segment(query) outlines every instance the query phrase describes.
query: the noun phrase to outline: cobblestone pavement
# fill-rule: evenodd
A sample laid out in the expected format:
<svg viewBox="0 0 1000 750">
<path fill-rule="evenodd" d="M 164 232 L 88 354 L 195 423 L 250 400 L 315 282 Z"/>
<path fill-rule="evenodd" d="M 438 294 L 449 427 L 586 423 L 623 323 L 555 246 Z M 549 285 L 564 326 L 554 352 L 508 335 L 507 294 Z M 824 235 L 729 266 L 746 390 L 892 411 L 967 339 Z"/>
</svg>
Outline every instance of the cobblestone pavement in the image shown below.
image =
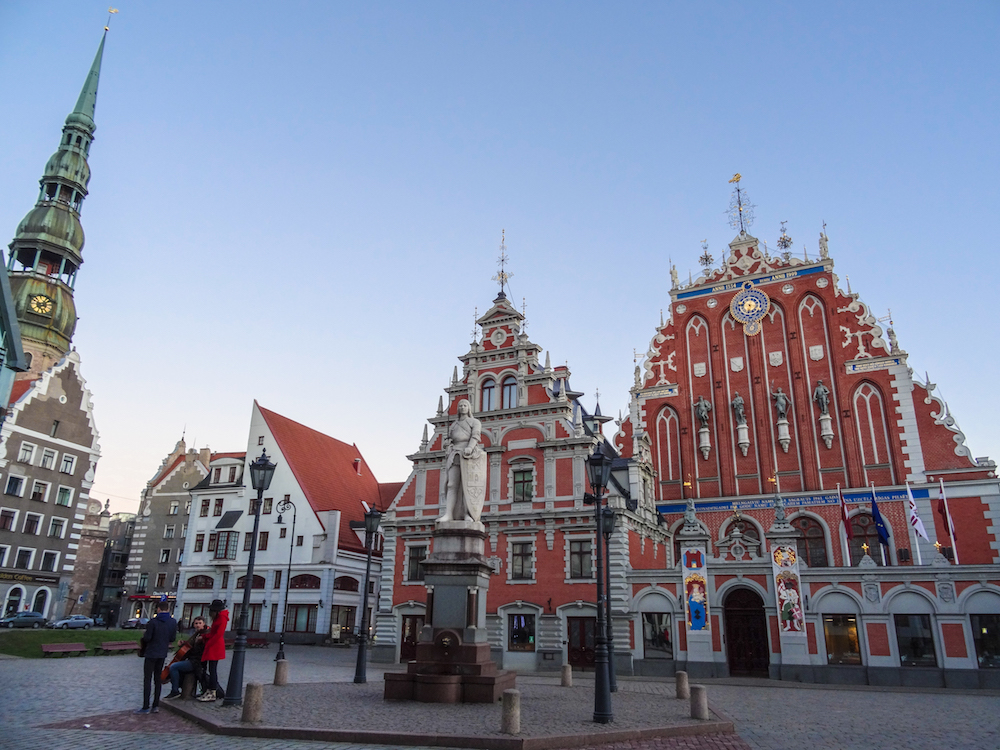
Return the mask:
<svg viewBox="0 0 1000 750">
<path fill-rule="evenodd" d="M 765 681 L 708 680 L 710 703 L 733 719 L 740 737 L 720 735 L 630 742 L 595 747 L 590 750 L 784 750 L 824 750 L 830 748 L 897 748 L 901 750 L 937 750 L 941 747 L 992 750 L 1000 749 L 1000 697 L 997 693 L 863 688 L 836 688 Z M 267 750 L 285 748 L 292 750 L 363 750 L 359 745 L 225 737 L 210 734 L 167 713 L 136 717 L 129 712 L 141 703 L 141 662 L 132 655 L 34 660 L 0 659 L 0 750 L 33 747 L 114 750 L 154 746 L 159 750 Z M 286 647 L 292 683 L 352 682 L 354 651 L 294 646 Z M 622 679 L 613 701 L 616 713 L 624 719 L 627 701 L 639 699 L 646 708 L 667 713 L 687 704 L 673 699 L 672 681 Z M 273 677 L 274 650 L 249 650 L 246 665 L 246 679 L 269 684 Z M 543 695 L 557 680 L 528 674 L 518 680 L 526 695 L 537 689 Z M 355 686 L 380 693 L 384 667 L 369 665 L 369 686 Z M 588 699 L 576 720 L 583 726 L 592 704 Z M 576 679 L 581 695 L 592 689 L 592 680 Z M 525 698 L 522 706 L 526 718 L 533 704 Z M 385 706 L 379 700 L 377 712 L 384 716 Z M 289 692 L 304 690 L 303 685 L 293 685 Z M 228 659 L 221 673 L 228 677 Z"/>
</svg>

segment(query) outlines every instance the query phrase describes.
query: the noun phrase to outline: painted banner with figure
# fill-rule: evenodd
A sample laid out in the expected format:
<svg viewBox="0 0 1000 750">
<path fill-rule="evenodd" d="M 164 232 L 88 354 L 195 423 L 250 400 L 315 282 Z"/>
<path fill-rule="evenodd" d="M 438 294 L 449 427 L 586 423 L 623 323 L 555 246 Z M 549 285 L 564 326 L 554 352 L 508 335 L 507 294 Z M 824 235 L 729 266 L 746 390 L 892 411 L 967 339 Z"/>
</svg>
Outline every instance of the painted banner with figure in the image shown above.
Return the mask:
<svg viewBox="0 0 1000 750">
<path fill-rule="evenodd" d="M 780 627 L 782 633 L 793 635 L 807 635 L 804 622 L 797 550 L 795 546 L 779 544 L 772 546 L 771 557 Z"/>
<path fill-rule="evenodd" d="M 681 552 L 684 588 L 684 597 L 686 604 L 687 624 L 689 631 L 709 631 L 709 607 L 707 595 L 706 549 L 702 546 L 697 547 L 685 547 Z"/>
</svg>

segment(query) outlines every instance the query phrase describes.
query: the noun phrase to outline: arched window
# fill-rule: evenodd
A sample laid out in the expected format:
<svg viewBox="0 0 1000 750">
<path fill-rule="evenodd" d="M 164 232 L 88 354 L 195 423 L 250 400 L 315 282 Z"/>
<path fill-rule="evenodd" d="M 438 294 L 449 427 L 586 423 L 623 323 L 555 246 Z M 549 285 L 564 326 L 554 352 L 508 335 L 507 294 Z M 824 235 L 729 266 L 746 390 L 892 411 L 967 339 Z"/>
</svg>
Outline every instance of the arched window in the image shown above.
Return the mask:
<svg viewBox="0 0 1000 750">
<path fill-rule="evenodd" d="M 359 591 L 359 582 L 357 579 L 347 576 L 342 576 L 335 579 L 334 586 L 334 590 L 349 591 Z"/>
<path fill-rule="evenodd" d="M 20 609 L 20 605 L 23 592 L 20 587 L 15 587 L 9 590 L 6 605 L 4 609 L 4 617 L 16 614 Z"/>
<path fill-rule="evenodd" d="M 34 598 L 33 611 L 45 614 L 44 613 L 48 598 L 48 592 L 42 588 L 36 592 L 36 594 Z"/>
<path fill-rule="evenodd" d="M 491 411 L 495 409 L 495 398 L 496 384 L 493 379 L 489 379 L 483 382 L 481 390 L 481 412 Z"/>
<path fill-rule="evenodd" d="M 810 567 L 828 567 L 828 561 L 825 534 L 822 526 L 816 519 L 806 516 L 801 516 L 791 521 L 791 525 L 800 531 L 802 535 L 797 541 L 797 548 L 800 559 Z"/>
<path fill-rule="evenodd" d="M 301 574 L 290 579 L 290 589 L 320 589 L 320 578 L 314 575 L 306 574 Z"/>
<path fill-rule="evenodd" d="M 517 382 L 515 377 L 509 376 L 503 380 L 502 387 L 502 409 L 508 409 L 517 407 Z"/>
<path fill-rule="evenodd" d="M 882 552 L 874 519 L 870 513 L 861 513 L 854 516 L 850 519 L 853 538 L 849 540 L 849 546 L 852 564 L 856 566 L 866 553 L 862 545 L 868 544 L 868 553 L 877 565 L 883 565 Z"/>
<path fill-rule="evenodd" d="M 254 575 L 252 581 L 251 589 L 261 589 L 265 588 L 265 580 L 262 576 Z M 242 590 L 245 585 L 245 580 L 246 576 L 243 576 L 238 579 L 236 588 Z"/>
<path fill-rule="evenodd" d="M 189 589 L 211 589 L 214 585 L 214 580 L 212 577 L 204 575 L 195 575 L 188 578 L 186 587 Z"/>
</svg>

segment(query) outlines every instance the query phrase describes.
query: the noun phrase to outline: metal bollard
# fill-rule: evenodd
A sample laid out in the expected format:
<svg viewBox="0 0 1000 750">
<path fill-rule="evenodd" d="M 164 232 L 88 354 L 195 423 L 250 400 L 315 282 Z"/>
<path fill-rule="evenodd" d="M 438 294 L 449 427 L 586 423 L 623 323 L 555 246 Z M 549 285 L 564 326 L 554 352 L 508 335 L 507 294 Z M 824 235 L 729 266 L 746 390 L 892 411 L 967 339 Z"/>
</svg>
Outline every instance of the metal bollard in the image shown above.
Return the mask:
<svg viewBox="0 0 1000 750">
<path fill-rule="evenodd" d="M 243 710 L 241 720 L 244 723 L 258 723 L 262 720 L 263 700 L 263 685 L 260 683 L 251 682 L 246 685 L 243 704 Z"/>
<path fill-rule="evenodd" d="M 572 687 L 573 685 L 572 666 L 569 664 L 564 664 L 561 669 L 561 687 Z"/>
<path fill-rule="evenodd" d="M 274 681 L 274 685 L 281 686 L 287 685 L 288 681 L 288 663 L 286 659 L 281 659 L 276 662 Z"/>
<path fill-rule="evenodd" d="M 675 697 L 678 699 L 687 699 L 690 697 L 690 693 L 688 675 L 686 671 L 678 671 L 675 676 L 676 682 Z"/>
<path fill-rule="evenodd" d="M 513 734 L 515 735 L 520 733 L 520 692 L 515 689 L 508 689 L 503 692 L 502 699 L 501 732 L 505 734 Z"/>
<path fill-rule="evenodd" d="M 690 690 L 691 694 L 690 700 L 691 710 L 691 717 L 695 719 L 705 720 L 709 719 L 709 714 L 707 694 L 707 687 L 700 685 L 693 685 Z"/>
</svg>

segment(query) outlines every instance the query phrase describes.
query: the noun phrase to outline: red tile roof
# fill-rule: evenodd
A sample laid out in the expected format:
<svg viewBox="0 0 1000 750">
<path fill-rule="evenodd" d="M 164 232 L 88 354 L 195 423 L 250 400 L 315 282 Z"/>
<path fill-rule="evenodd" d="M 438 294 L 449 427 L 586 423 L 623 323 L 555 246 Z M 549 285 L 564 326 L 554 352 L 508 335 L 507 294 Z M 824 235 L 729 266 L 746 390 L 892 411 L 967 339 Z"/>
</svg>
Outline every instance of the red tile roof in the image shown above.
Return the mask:
<svg viewBox="0 0 1000 750">
<path fill-rule="evenodd" d="M 380 510 L 385 511 L 389 506 L 405 483 L 406 482 L 394 482 L 390 483 L 379 483 L 380 501 L 378 508 Z"/>
<path fill-rule="evenodd" d="M 221 459 L 228 458 L 233 458 L 246 459 L 246 452 L 244 451 L 242 452 L 237 452 L 215 453 L 211 454 L 211 460 Z"/>
<path fill-rule="evenodd" d="M 38 378 L 34 379 L 19 380 L 14 383 L 11 391 L 10 404 L 14 404 L 16 402 L 37 382 Z"/>
<path fill-rule="evenodd" d="M 374 507 L 381 507 L 379 485 L 356 446 L 342 442 L 264 408 L 258 407 L 299 485 L 313 509 L 318 512 L 333 510 L 341 511 L 339 547 L 363 552 L 364 548 L 357 536 L 349 527 L 349 521 L 363 521 L 364 515 L 363 501 Z"/>
</svg>

